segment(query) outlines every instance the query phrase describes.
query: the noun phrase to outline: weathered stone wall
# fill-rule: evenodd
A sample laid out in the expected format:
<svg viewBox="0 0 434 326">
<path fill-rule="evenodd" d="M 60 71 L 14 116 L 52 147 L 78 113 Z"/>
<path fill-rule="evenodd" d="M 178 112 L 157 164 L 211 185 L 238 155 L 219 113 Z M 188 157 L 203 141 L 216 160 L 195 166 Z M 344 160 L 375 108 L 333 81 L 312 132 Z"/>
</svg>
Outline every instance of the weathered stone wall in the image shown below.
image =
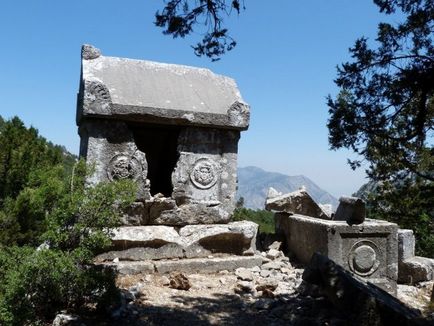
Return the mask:
<svg viewBox="0 0 434 326">
<path fill-rule="evenodd" d="M 90 167 L 94 170 L 87 180 L 91 184 L 95 184 L 99 182 L 130 178 L 137 182 L 138 188 L 137 200 L 145 200 L 150 198 L 149 185 L 146 178 L 147 174 L 147 165 L 145 153 L 139 151 L 134 141 L 133 135 L 124 122 L 109 120 L 92 119 L 84 122 L 80 125 L 79 132 L 81 138 L 80 151 L 80 157 L 85 158 Z"/>
</svg>

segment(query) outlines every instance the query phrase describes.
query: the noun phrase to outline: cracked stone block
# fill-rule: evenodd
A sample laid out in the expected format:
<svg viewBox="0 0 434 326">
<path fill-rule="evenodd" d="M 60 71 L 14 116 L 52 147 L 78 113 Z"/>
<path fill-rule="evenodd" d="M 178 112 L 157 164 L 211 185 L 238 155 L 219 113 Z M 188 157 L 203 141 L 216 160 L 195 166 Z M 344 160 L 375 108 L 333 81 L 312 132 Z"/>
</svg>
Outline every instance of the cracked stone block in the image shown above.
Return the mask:
<svg viewBox="0 0 434 326">
<path fill-rule="evenodd" d="M 290 215 L 286 213 L 275 213 L 276 232 L 283 235 L 286 240 L 287 250 L 295 255 L 300 262 L 308 264 L 312 256 L 316 252 L 325 255 L 357 276 L 381 287 L 390 293 L 395 294 L 398 269 L 398 254 L 397 225 L 386 221 L 366 219 L 363 224 L 349 225 L 344 221 L 325 220 L 301 215 Z"/>
<path fill-rule="evenodd" d="M 123 261 L 155 260 L 169 258 L 185 258 L 204 257 L 216 254 L 251 255 L 255 252 L 255 247 L 258 225 L 252 222 L 246 221 L 240 221 L 227 224 L 199 225 L 188 225 L 183 227 L 178 230 L 174 227 L 166 226 L 143 226 L 121 227 L 113 231 L 114 235 L 112 239 L 112 248 L 107 252 L 103 253 L 96 257 L 96 261 L 100 262 L 105 261 L 112 261 L 116 259 Z"/>
<path fill-rule="evenodd" d="M 285 212 L 291 214 L 298 214 L 325 219 L 329 219 L 331 218 L 312 198 L 307 192 L 304 188 L 284 195 L 280 195 L 272 190 L 268 192 L 271 197 L 266 198 L 265 208 L 266 210 L 280 212 Z"/>
</svg>

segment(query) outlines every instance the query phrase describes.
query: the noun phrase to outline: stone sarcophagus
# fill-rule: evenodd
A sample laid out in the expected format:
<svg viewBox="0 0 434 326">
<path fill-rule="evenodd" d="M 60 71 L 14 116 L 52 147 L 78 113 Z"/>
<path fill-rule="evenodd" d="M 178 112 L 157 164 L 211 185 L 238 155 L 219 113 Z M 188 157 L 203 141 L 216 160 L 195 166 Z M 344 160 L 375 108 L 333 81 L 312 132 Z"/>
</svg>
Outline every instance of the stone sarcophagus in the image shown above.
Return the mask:
<svg viewBox="0 0 434 326">
<path fill-rule="evenodd" d="M 346 221 L 328 220 L 297 214 L 291 215 L 285 212 L 275 213 L 276 233 L 284 236 L 288 250 L 295 255 L 300 262 L 308 264 L 315 252 L 327 256 L 335 262 L 359 277 L 374 284 L 395 296 L 397 288 L 396 282 L 398 273 L 398 241 L 397 232 L 398 228 L 396 224 L 381 220 L 366 219 L 362 224 L 349 225 Z"/>
<path fill-rule="evenodd" d="M 81 139 L 80 155 L 94 166 L 94 174 L 87 180 L 91 183 L 128 178 L 135 180 L 138 185 L 137 201 L 123 221 L 125 225 L 174 225 L 229 223 L 234 208 L 237 178 L 237 148 L 240 132 L 249 128 L 249 107 L 242 99 L 234 80 L 213 73 L 209 70 L 177 65 L 102 56 L 99 50 L 87 44 L 82 49 L 82 70 L 77 105 L 77 122 Z"/>
</svg>

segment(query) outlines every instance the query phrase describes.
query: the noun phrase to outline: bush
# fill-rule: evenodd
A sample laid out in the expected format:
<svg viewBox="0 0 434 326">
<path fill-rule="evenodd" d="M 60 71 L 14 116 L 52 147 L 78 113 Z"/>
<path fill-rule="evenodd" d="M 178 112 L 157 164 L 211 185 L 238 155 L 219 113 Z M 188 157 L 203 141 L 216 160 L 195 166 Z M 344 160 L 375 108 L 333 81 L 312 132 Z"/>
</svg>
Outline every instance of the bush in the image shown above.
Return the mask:
<svg viewBox="0 0 434 326">
<path fill-rule="evenodd" d="M 85 187 L 86 164 L 81 161 L 75 168 L 74 182 L 65 182 L 60 174 L 56 174 L 56 169 L 42 172 L 20 192 L 16 200 L 9 203 L 10 211 L 17 213 L 15 222 L 11 218 L 10 229 L 1 231 L 11 239 L 16 238 L 17 224 L 19 233 L 23 231 L 21 223 L 15 223 L 28 216 L 42 225 L 36 234 L 32 234 L 30 239 L 44 241 L 49 248 L 40 250 L 27 246 L 0 247 L 0 325 L 14 325 L 33 324 L 53 319 L 58 311 L 66 309 L 72 312 L 85 308 L 103 306 L 116 301 L 117 290 L 113 271 L 92 264 L 93 257 L 108 247 L 110 243 L 110 229 L 120 224 L 120 217 L 125 209 L 134 201 L 137 189 L 131 180 L 125 180 L 109 183 L 101 183 L 93 187 Z M 0 216 L 3 225 L 9 221 L 4 211 Z M 1 240 L 5 243 L 6 237 Z"/>
<path fill-rule="evenodd" d="M 246 220 L 254 222 L 259 225 L 259 231 L 263 233 L 275 233 L 274 213 L 264 210 L 255 210 L 247 208 L 242 207 L 235 209 L 234 214 L 234 221 L 239 221 Z"/>
<path fill-rule="evenodd" d="M 6 269 L 2 272 L 0 288 L 0 324 L 5 325 L 22 325 L 28 322 L 51 320 L 58 311 L 63 309 L 78 310 L 90 303 L 104 306 L 116 297 L 117 291 L 115 284 L 115 274 L 111 270 L 91 266 L 81 265 L 79 257 L 72 253 L 49 249 L 37 251 L 30 247 L 15 248 L 0 250 L 0 260 L 6 265 Z"/>
</svg>

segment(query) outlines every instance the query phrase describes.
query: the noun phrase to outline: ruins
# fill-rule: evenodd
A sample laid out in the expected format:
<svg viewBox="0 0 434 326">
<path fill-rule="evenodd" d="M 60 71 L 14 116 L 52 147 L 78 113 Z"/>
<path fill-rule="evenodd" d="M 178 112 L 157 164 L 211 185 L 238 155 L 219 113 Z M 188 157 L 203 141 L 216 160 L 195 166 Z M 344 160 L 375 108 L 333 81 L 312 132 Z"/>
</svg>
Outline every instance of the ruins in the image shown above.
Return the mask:
<svg viewBox="0 0 434 326">
<path fill-rule="evenodd" d="M 84 45 L 82 49 L 82 67 L 77 104 L 77 123 L 81 139 L 80 156 L 94 167 L 94 173 L 86 179 L 89 185 L 127 178 L 134 180 L 138 187 L 136 201 L 123 216 L 122 226 L 114 231 L 110 250 L 98 256 L 95 262 L 115 265 L 119 272 L 125 274 L 183 271 L 214 271 L 256 267 L 276 256 L 270 252 L 263 258 L 256 249 L 257 224 L 247 221 L 232 222 L 237 184 L 237 149 L 240 133 L 249 127 L 249 107 L 243 100 L 233 79 L 215 74 L 207 69 L 105 56 L 93 46 Z M 397 280 L 407 282 L 433 279 L 433 260 L 414 256 L 414 238 L 411 230 L 399 230 L 396 224 L 378 220 L 365 219 L 365 203 L 357 197 L 342 197 L 335 213 L 328 207 L 316 203 L 304 188 L 285 195 L 271 188 L 264 206 L 275 213 L 276 233 L 284 239 L 286 249 L 302 263 L 307 265 L 316 252 L 325 255 L 360 279 L 377 285 L 392 294 L 396 294 Z"/>
<path fill-rule="evenodd" d="M 243 100 L 233 79 L 215 74 L 207 69 L 114 57 L 103 56 L 100 50 L 90 45 L 83 45 L 82 50 L 82 65 L 79 91 L 77 101 L 77 123 L 81 139 L 80 154 L 90 164 L 94 166 L 94 172 L 86 181 L 90 184 L 128 178 L 133 180 L 138 184 L 137 200 L 123 218 L 123 226 L 115 233 L 113 252 L 99 258 L 108 260 L 116 258 L 131 261 L 149 259 L 202 257 L 216 252 L 253 255 L 257 225 L 251 222 L 231 222 L 237 186 L 237 149 L 240 133 L 249 127 L 249 107 Z"/>
</svg>

